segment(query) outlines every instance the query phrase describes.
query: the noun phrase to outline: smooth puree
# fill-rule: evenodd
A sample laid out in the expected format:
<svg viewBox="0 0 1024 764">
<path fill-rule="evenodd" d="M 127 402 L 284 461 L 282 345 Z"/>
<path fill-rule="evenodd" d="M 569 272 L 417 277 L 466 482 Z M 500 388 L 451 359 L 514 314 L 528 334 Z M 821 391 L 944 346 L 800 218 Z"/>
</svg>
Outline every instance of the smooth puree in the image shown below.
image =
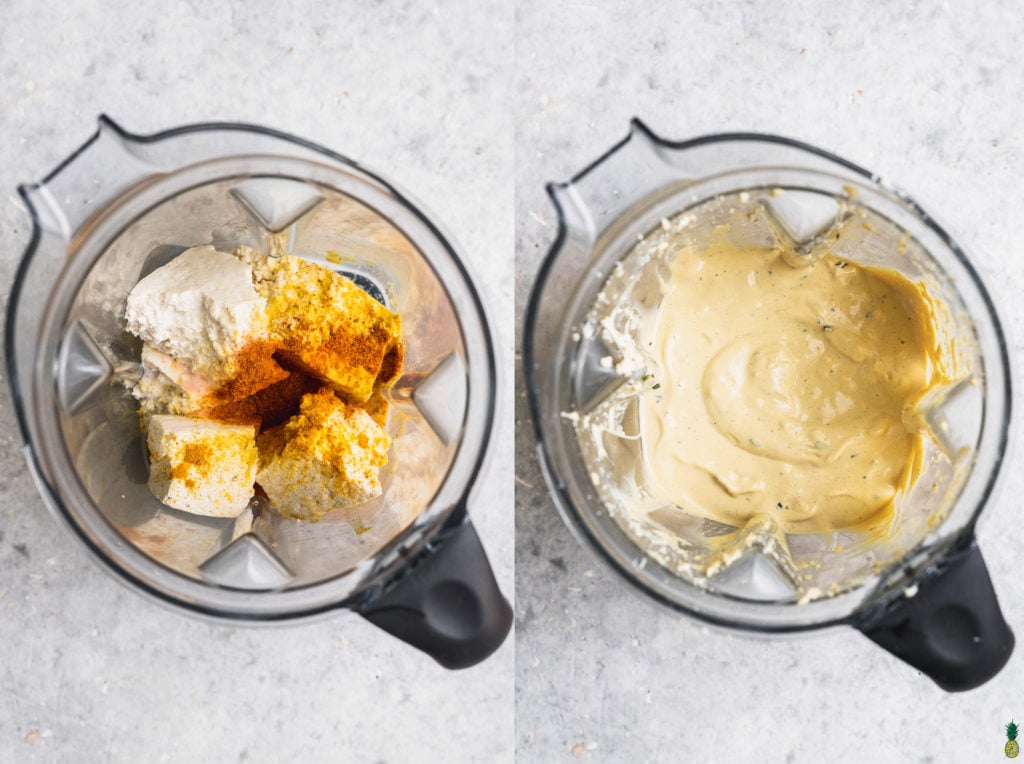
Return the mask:
<svg viewBox="0 0 1024 764">
<path fill-rule="evenodd" d="M 786 532 L 815 533 L 841 529 L 881 531 L 891 526 L 895 497 L 912 485 L 920 472 L 924 435 L 916 425 L 915 408 L 927 392 L 946 381 L 939 358 L 932 301 L 925 289 L 895 271 L 862 265 L 824 253 L 815 260 L 781 248 L 736 248 L 723 239 L 704 250 L 683 249 L 673 260 L 660 305 L 642 331 L 640 340 L 657 363 L 640 396 L 640 435 L 646 481 L 650 492 L 690 513 L 739 527 L 759 513 L 774 517 Z"/>
</svg>

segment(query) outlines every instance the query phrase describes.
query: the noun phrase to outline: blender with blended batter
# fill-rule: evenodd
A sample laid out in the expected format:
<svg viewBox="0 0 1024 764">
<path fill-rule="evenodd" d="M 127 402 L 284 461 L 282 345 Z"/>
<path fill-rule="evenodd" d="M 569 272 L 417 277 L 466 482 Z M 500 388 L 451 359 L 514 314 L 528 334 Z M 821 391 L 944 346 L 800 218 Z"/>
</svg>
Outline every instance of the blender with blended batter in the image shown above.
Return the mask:
<svg viewBox="0 0 1024 764">
<path fill-rule="evenodd" d="M 993 675 L 1007 661 L 1014 640 L 1001 615 L 972 534 L 975 520 L 991 494 L 1006 448 L 1010 399 L 1006 345 L 986 291 L 958 246 L 907 198 L 884 187 L 868 174 L 819 150 L 772 136 L 724 135 L 674 145 L 636 123 L 629 138 L 569 183 L 550 187 L 562 226 L 532 294 L 525 336 L 525 363 L 543 465 L 563 516 L 617 571 L 661 602 L 714 623 L 762 632 L 786 632 L 848 623 L 951 689 L 967 689 Z"/>
</svg>

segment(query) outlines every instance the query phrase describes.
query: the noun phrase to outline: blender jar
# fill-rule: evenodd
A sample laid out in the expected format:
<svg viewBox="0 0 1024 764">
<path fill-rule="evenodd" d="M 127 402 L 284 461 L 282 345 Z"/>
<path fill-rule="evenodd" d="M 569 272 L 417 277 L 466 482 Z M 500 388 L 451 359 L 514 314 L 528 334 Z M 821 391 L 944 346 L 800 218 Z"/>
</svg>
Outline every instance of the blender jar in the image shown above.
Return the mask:
<svg viewBox="0 0 1024 764">
<path fill-rule="evenodd" d="M 636 120 L 628 137 L 567 183 L 548 186 L 560 219 L 557 238 L 539 271 L 528 306 L 524 332 L 524 365 L 541 466 L 556 504 L 570 528 L 629 583 L 661 603 L 711 623 L 762 633 L 785 633 L 849 624 L 950 690 L 970 689 L 996 674 L 1007 661 L 1014 645 L 974 538 L 974 525 L 991 496 L 1007 451 L 1011 402 L 1007 345 L 989 295 L 961 248 L 911 199 L 855 165 L 807 145 L 772 136 L 751 134 L 715 135 L 680 143 L 664 141 Z M 922 410 L 928 426 L 920 478 L 897 499 L 895 527 L 883 540 L 848 531 L 792 534 L 763 515 L 739 527 L 698 517 L 677 506 L 658 506 L 645 491 L 637 408 L 644 365 L 634 359 L 636 315 L 610 307 L 657 303 L 673 240 L 699 250 L 724 229 L 735 246 L 786 246 L 797 252 L 828 251 L 853 261 L 898 270 L 911 282 L 921 282 L 942 307 L 943 348 L 957 368 L 956 380 L 935 390 Z M 647 501 L 641 514 L 626 511 Z M 854 216 L 862 225 L 843 227 Z"/>
<path fill-rule="evenodd" d="M 512 617 L 467 514 L 470 490 L 480 471 L 492 429 L 496 376 L 492 343 L 481 299 L 450 242 L 427 216 L 389 182 L 330 150 L 264 128 L 232 124 L 193 125 L 150 136 L 131 135 L 103 116 L 97 134 L 40 183 L 19 189 L 34 219 L 33 235 L 12 287 L 6 337 L 9 379 L 32 473 L 52 513 L 118 578 L 153 599 L 195 613 L 243 622 L 281 621 L 350 608 L 453 669 L 487 658 L 507 636 Z M 390 391 L 387 430 L 393 440 L 378 499 L 307 522 L 284 519 L 256 497 L 238 520 L 199 517 L 161 505 L 147 490 L 147 456 L 130 387 L 139 374 L 140 342 L 124 329 L 125 298 L 139 280 L 189 247 L 208 244 L 227 252 L 243 244 L 265 252 L 286 252 L 337 270 L 401 316 L 405 354 L 404 370 Z"/>
</svg>

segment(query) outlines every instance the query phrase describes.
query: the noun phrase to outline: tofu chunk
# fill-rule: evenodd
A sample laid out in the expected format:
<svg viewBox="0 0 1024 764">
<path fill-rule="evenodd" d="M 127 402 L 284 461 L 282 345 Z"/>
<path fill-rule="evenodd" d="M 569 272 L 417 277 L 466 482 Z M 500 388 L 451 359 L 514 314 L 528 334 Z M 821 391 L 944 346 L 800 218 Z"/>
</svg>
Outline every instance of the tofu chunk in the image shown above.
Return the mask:
<svg viewBox="0 0 1024 764">
<path fill-rule="evenodd" d="M 326 387 L 315 393 L 304 395 L 300 407 L 300 413 L 285 424 L 262 433 L 257 442 L 261 461 L 256 481 L 281 515 L 295 519 L 314 520 L 331 511 L 365 502 L 381 494 L 379 469 L 386 464 L 390 440 L 386 432 L 364 411 L 340 400 Z"/>
<path fill-rule="evenodd" d="M 168 506 L 191 513 L 213 517 L 236 517 L 245 510 L 252 496 L 258 461 L 254 426 L 228 425 L 213 421 L 173 415 L 155 415 L 148 420 L 147 442 L 150 458 L 149 489 L 158 500 Z"/>
<path fill-rule="evenodd" d="M 125 317 L 128 330 L 152 349 L 169 357 L 209 383 L 218 384 L 235 372 L 231 363 L 246 344 L 267 334 L 266 300 L 255 291 L 250 267 L 230 254 L 217 251 L 211 245 L 189 249 L 141 280 L 128 295 Z"/>
<path fill-rule="evenodd" d="M 287 364 L 319 379 L 354 403 L 362 403 L 371 396 L 376 382 L 389 383 L 397 376 L 402 360 L 400 319 L 348 279 L 328 269 L 293 256 L 271 257 L 242 246 L 235 255 L 251 268 L 256 291 L 266 299 L 270 333 L 280 344 L 279 353 Z"/>
</svg>

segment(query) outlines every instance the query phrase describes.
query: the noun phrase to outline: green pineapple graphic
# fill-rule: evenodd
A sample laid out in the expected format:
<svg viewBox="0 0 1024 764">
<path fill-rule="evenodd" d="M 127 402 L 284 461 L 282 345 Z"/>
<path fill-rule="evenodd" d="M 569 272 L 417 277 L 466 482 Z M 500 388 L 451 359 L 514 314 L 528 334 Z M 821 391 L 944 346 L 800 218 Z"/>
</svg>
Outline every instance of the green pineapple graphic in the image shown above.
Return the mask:
<svg viewBox="0 0 1024 764">
<path fill-rule="evenodd" d="M 1006 733 L 1008 740 L 1004 747 L 1004 752 L 1007 758 L 1016 758 L 1019 753 L 1019 745 L 1016 739 L 1018 734 L 1018 726 L 1012 721 L 1006 725 Z"/>
</svg>

